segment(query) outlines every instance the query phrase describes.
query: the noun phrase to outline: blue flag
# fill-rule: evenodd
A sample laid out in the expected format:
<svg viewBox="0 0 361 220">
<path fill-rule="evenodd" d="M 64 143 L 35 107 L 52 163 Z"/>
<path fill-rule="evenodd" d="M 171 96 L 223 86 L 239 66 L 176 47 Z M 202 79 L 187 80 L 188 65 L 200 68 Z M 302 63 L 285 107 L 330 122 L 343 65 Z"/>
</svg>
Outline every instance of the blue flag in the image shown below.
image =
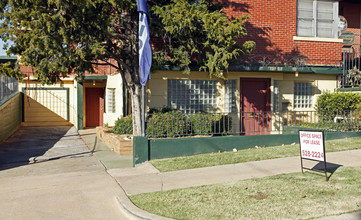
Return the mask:
<svg viewBox="0 0 361 220">
<path fill-rule="evenodd" d="M 152 60 L 152 49 L 150 40 L 149 23 L 149 13 L 147 7 L 146 0 L 137 0 L 138 9 L 139 15 L 139 51 L 140 81 L 142 85 L 145 85 L 148 79 L 149 80 L 150 78 L 150 71 Z"/>
</svg>

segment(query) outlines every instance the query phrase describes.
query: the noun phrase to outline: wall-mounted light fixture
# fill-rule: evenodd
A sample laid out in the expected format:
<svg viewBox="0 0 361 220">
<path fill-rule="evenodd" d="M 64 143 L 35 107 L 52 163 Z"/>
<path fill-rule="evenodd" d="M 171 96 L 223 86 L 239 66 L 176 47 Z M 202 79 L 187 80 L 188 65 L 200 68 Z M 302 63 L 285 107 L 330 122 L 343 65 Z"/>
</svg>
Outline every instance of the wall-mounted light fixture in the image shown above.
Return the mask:
<svg viewBox="0 0 361 220">
<path fill-rule="evenodd" d="M 295 77 L 298 77 L 299 75 L 298 71 L 295 72 Z"/>
<path fill-rule="evenodd" d="M 95 80 L 93 80 L 93 86 L 95 86 Z"/>
</svg>

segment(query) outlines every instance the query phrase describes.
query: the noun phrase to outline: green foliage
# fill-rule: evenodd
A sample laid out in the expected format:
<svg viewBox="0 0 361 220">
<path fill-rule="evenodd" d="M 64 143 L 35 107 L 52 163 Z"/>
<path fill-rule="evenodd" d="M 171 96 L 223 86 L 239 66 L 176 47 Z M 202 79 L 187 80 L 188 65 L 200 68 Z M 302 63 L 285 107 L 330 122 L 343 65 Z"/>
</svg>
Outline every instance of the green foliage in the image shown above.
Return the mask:
<svg viewBox="0 0 361 220">
<path fill-rule="evenodd" d="M 18 55 L 19 59 L 15 67 L 8 64 L 0 64 L 0 69 L 4 75 L 13 76 L 20 76 L 19 65 L 32 67 L 35 75 L 41 84 L 52 84 L 71 74 L 76 74 L 79 80 L 87 72 L 96 72 L 96 68 L 100 65 L 107 65 L 113 68 L 112 70 L 121 74 L 125 85 L 132 97 L 134 117 L 134 135 L 140 135 L 140 105 L 134 104 L 139 102 L 140 98 L 139 92 L 140 86 L 138 52 L 138 26 L 139 18 L 136 5 L 136 1 L 132 0 L 61 0 L 36 1 L 32 0 L 17 0 L 9 1 L 1 0 L 0 5 L 0 38 L 7 42 L 12 41 L 13 45 L 5 45 L 8 55 Z M 222 71 L 227 69 L 230 61 L 243 53 L 252 51 L 254 47 L 254 42 L 249 41 L 241 45 L 237 42 L 247 34 L 243 23 L 247 16 L 233 19 L 228 18 L 221 10 L 222 6 L 210 0 L 148 0 L 149 10 L 152 14 L 152 35 L 162 37 L 163 45 L 154 51 L 154 63 L 159 65 L 169 61 L 183 68 L 186 73 L 190 71 L 189 65 L 195 61 L 201 66 L 201 70 L 208 71 L 211 76 L 223 77 Z"/>
<path fill-rule="evenodd" d="M 188 130 L 186 120 L 186 116 L 181 113 L 182 112 L 175 110 L 174 110 L 167 112 L 163 113 L 161 112 L 155 113 L 148 119 L 146 134 L 150 137 L 170 137 L 183 136 L 187 131 Z"/>
<path fill-rule="evenodd" d="M 75 0 L 52 0 L 44 1 L 22 0 L 15 0 L 11 1 L 0 1 L 0 38 L 6 41 L 12 41 L 13 45 L 6 45 L 8 55 L 18 55 L 19 59 L 17 66 L 31 66 L 35 75 L 41 84 L 52 84 L 71 74 L 75 74 L 80 81 L 84 73 L 94 73 L 99 66 L 106 65 L 112 67 L 111 72 L 120 72 L 124 81 L 124 85 L 132 96 L 131 101 L 136 102 L 140 100 L 139 90 L 140 86 L 138 55 L 139 51 L 138 38 L 138 28 L 139 18 L 136 1 L 132 0 L 87 0 L 83 1 Z M 140 136 L 140 105 L 133 105 L 133 112 L 139 113 L 133 116 L 138 120 L 134 120 L 134 134 Z M 6 75 L 15 76 L 17 72 L 1 64 L 0 70 Z"/>
<path fill-rule="evenodd" d="M 169 110 L 169 108 L 162 108 L 151 114 L 148 120 L 146 133 L 150 137 L 174 137 L 185 136 L 193 134 L 198 135 L 207 134 L 205 135 L 217 134 L 224 134 L 232 128 L 230 126 L 231 122 L 231 118 L 225 115 L 219 114 L 200 113 L 189 115 L 183 115 L 180 111 L 176 110 Z"/>
<path fill-rule="evenodd" d="M 8 49 L 8 54 L 20 55 L 20 64 L 32 66 L 39 81 L 43 83 L 53 83 L 72 72 L 80 74 L 86 71 L 94 72 L 94 64 L 100 61 L 117 69 L 121 69 L 135 76 L 137 72 L 132 70 L 133 66 L 137 66 L 137 61 L 131 62 L 137 56 L 138 50 L 131 50 L 132 47 L 137 48 L 137 18 L 136 3 L 130 0 L 114 1 L 100 0 L 74 1 L 70 0 L 58 1 L 52 0 L 46 1 L 17 0 L 13 1 L 2 1 L 0 5 L 0 16 L 3 20 L 0 26 L 0 35 L 3 40 L 10 40 L 14 42 Z M 127 34 L 123 33 L 125 27 L 128 31 Z M 132 78 L 137 84 L 137 77 Z M 124 14 L 125 9 L 129 14 Z"/>
<path fill-rule="evenodd" d="M 149 114 L 159 113 L 163 113 L 170 112 L 175 110 L 177 109 L 173 109 L 169 107 L 165 106 L 161 108 L 151 108 L 148 113 Z"/>
<path fill-rule="evenodd" d="M 115 123 L 115 126 L 113 128 L 113 133 L 118 134 L 132 134 L 133 132 L 133 124 L 132 115 L 129 115 L 127 116 L 117 120 Z"/>
<path fill-rule="evenodd" d="M 11 77 L 14 77 L 19 80 L 22 80 L 23 76 L 24 76 L 22 72 L 20 70 L 19 66 L 14 62 L 5 62 L 0 65 L 0 72 L 4 75 Z"/>
<path fill-rule="evenodd" d="M 343 93 L 341 92 L 331 93 L 328 91 L 318 97 L 316 105 L 316 110 L 318 111 L 322 111 L 339 112 L 346 111 L 355 110 L 357 105 L 361 102 L 361 95 L 357 93 Z"/>
<path fill-rule="evenodd" d="M 198 113 L 190 116 L 190 120 L 192 124 L 192 133 L 199 134 L 220 134 L 225 133 L 231 129 L 230 124 L 231 126 L 231 119 L 229 116 L 221 114 L 212 114 Z"/>
<path fill-rule="evenodd" d="M 157 17 L 160 22 L 154 25 L 157 30 L 156 34 L 163 39 L 161 48 L 156 48 L 154 52 L 156 63 L 161 64 L 169 61 L 178 66 L 182 67 L 185 73 L 189 73 L 192 62 L 197 62 L 201 70 L 209 72 L 210 76 L 223 77 L 222 71 L 227 70 L 230 61 L 236 58 L 242 53 L 248 53 L 254 50 L 255 44 L 253 41 L 246 41 L 242 46 L 238 41 L 247 34 L 244 26 L 244 22 L 248 17 L 246 14 L 238 18 L 228 18 L 222 11 L 222 5 L 209 0 L 190 1 L 184 0 L 171 0 L 169 4 L 163 5 L 155 5 L 152 9 L 153 14 Z"/>
</svg>

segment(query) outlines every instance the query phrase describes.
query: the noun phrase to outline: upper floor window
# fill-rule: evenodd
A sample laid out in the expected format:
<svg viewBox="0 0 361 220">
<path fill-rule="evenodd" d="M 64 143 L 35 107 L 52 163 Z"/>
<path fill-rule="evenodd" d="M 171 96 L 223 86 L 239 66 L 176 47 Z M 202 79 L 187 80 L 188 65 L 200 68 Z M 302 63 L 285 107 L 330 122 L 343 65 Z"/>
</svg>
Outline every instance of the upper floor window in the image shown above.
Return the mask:
<svg viewBox="0 0 361 220">
<path fill-rule="evenodd" d="M 313 37 L 328 38 L 337 38 L 338 12 L 338 1 L 332 0 L 298 0 L 297 9 L 297 36 Z"/>
</svg>

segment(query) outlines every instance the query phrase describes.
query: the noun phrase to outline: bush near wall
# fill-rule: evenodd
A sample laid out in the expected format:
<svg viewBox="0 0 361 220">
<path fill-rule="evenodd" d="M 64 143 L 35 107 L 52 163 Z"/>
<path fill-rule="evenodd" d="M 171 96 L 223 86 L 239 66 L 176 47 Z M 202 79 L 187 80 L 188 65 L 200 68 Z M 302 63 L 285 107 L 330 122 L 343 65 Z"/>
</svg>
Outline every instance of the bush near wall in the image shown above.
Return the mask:
<svg viewBox="0 0 361 220">
<path fill-rule="evenodd" d="M 189 129 L 189 127 L 187 121 L 187 117 L 181 113 L 182 112 L 175 110 L 174 110 L 167 112 L 163 113 L 161 112 L 153 113 L 148 120 L 146 134 L 150 137 L 172 137 L 181 136 L 184 134 L 186 134 Z"/>
<path fill-rule="evenodd" d="M 192 125 L 192 133 L 199 134 L 221 134 L 225 133 L 231 129 L 230 125 L 233 123 L 231 123 L 231 119 L 229 116 L 221 114 L 212 114 L 198 113 L 190 116 Z"/>
<path fill-rule="evenodd" d="M 316 110 L 319 111 L 341 112 L 356 110 L 357 108 L 357 104 L 361 103 L 361 95 L 357 93 L 343 93 L 341 92 L 331 93 L 328 91 L 318 97 L 316 105 Z"/>
<path fill-rule="evenodd" d="M 355 115 L 357 120 L 361 118 L 361 95 L 358 93 L 345 93 L 339 92 L 333 93 L 327 92 L 318 97 L 316 105 L 316 109 L 319 113 L 321 115 L 320 119 L 322 123 L 326 122 L 330 126 L 334 126 L 339 127 L 340 125 L 348 129 L 359 126 L 354 124 L 359 122 L 352 120 L 346 120 L 348 119 L 352 119 Z M 338 116 L 341 121 L 335 121 Z"/>
<path fill-rule="evenodd" d="M 133 134 L 133 126 L 132 115 L 128 115 L 128 116 L 121 118 L 116 121 L 112 131 L 116 134 Z"/>
<path fill-rule="evenodd" d="M 231 129 L 231 118 L 225 115 L 221 114 L 214 114 L 202 112 L 199 112 L 195 114 L 187 115 L 182 114 L 180 110 L 172 110 L 168 108 L 163 108 L 156 110 L 152 110 L 153 114 L 150 114 L 148 120 L 146 134 L 150 137 L 176 137 L 190 135 L 206 135 L 223 134 Z"/>
<path fill-rule="evenodd" d="M 149 112 L 149 117 L 147 121 L 147 125 L 146 134 L 150 137 L 179 137 L 194 134 L 198 135 L 203 134 L 207 135 L 212 134 L 223 134 L 230 130 L 231 120 L 229 116 L 221 114 L 213 114 L 201 112 L 190 115 L 184 115 L 181 111 L 172 109 L 167 107 L 165 107 L 158 109 L 151 109 Z M 133 129 L 132 116 L 130 115 L 117 120 L 113 129 L 113 133 L 118 134 L 133 134 Z"/>
</svg>

